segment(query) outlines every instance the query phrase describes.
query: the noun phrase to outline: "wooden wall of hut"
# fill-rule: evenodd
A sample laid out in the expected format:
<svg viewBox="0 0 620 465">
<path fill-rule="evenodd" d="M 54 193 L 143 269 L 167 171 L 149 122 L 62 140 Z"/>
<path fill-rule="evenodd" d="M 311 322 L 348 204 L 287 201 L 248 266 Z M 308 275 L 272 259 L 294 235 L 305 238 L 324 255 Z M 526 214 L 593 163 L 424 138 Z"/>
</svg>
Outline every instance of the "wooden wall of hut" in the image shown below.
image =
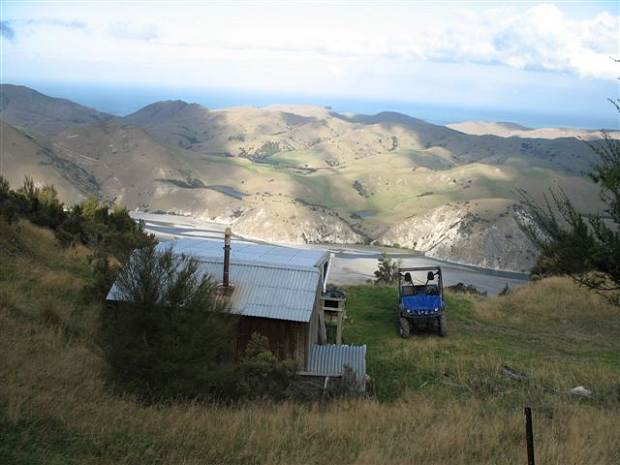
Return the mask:
<svg viewBox="0 0 620 465">
<path fill-rule="evenodd" d="M 253 333 L 258 333 L 264 335 L 269 341 L 271 351 L 280 359 L 293 359 L 298 361 L 301 369 L 305 369 L 308 363 L 309 331 L 309 324 L 303 323 L 272 319 L 251 317 L 241 317 L 239 323 L 238 353 L 243 354 L 248 343 Z"/>
</svg>

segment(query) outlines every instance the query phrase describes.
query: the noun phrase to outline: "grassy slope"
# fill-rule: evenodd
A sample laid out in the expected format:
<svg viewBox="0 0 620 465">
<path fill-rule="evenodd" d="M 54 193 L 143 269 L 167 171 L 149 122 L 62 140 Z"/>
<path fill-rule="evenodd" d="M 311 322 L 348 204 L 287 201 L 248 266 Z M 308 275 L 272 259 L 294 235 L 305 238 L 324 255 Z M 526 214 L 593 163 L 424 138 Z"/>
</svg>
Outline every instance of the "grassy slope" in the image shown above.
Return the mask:
<svg viewBox="0 0 620 465">
<path fill-rule="evenodd" d="M 530 402 L 543 406 L 553 402 L 570 388 L 583 384 L 594 390 L 593 404 L 606 405 L 620 401 L 620 385 L 617 379 L 620 368 L 618 335 L 620 331 L 620 310 L 604 303 L 593 294 L 571 289 L 572 283 L 565 279 L 555 278 L 527 285 L 509 296 L 490 299 L 448 295 L 449 338 L 439 338 L 432 332 L 423 332 L 406 341 L 397 335 L 397 294 L 394 288 L 353 287 L 349 289 L 348 313 L 349 319 L 345 334 L 348 343 L 368 345 L 369 373 L 373 379 L 377 397 L 382 400 L 394 400 L 414 390 L 443 398 L 477 398 L 509 405 Z M 501 374 L 503 364 L 530 376 L 526 383 L 515 383 Z"/>
<path fill-rule="evenodd" d="M 377 399 L 318 405 L 250 405 L 238 408 L 193 405 L 142 407 L 129 398 L 114 397 L 104 386 L 104 366 L 94 341 L 96 306 L 83 303 L 80 289 L 88 282 L 87 249 L 57 249 L 50 233 L 25 223 L 10 227 L 0 221 L 0 464 L 238 463 L 293 464 L 329 463 L 524 464 L 522 405 L 529 402 L 534 408 L 538 464 L 618 464 L 620 445 L 617 432 L 620 425 L 620 376 L 618 309 L 608 306 L 594 295 L 573 288 L 566 280 L 556 279 L 529 286 L 509 297 L 481 300 L 450 296 L 450 336 L 443 340 L 429 334 L 404 341 L 396 337 L 393 289 L 364 287 L 350 288 L 349 315 L 345 336 L 348 342 L 368 343 L 368 369 L 373 378 Z M 505 380 L 498 369 L 503 363 L 529 374 L 527 383 Z M 595 392 L 592 399 L 576 399 L 565 394 L 565 390 L 581 383 Z"/>
<path fill-rule="evenodd" d="M 581 177 L 562 174 L 555 166 L 546 166 L 545 161 L 518 160 L 514 163 L 508 160 L 472 163 L 449 167 L 437 161 L 439 157 L 424 152 L 408 150 L 378 154 L 349 162 L 337 168 L 328 168 L 322 165 L 323 156 L 319 151 L 307 151 L 281 152 L 259 164 L 232 158 L 206 157 L 208 164 L 197 165 L 194 174 L 206 183 L 225 183 L 243 191 L 251 192 L 268 190 L 274 194 L 279 192 L 286 196 L 302 198 L 312 204 L 322 205 L 336 210 L 345 217 L 358 210 L 371 210 L 376 214 L 365 222 L 370 228 L 396 224 L 412 214 L 420 214 L 451 202 L 476 202 L 482 211 L 497 199 L 502 199 L 505 206 L 515 202 L 515 188 L 522 188 L 539 200 L 554 180 L 575 198 L 578 207 L 587 210 L 598 204 L 598 192 L 592 183 Z M 355 180 L 363 181 L 373 195 L 367 198 L 361 197 L 352 187 Z M 313 173 L 303 174 L 290 169 L 295 168 L 302 169 L 308 166 L 321 169 Z M 274 179 L 274 183 L 265 184 L 268 179 Z M 502 212 L 493 210 L 494 215 Z"/>
</svg>

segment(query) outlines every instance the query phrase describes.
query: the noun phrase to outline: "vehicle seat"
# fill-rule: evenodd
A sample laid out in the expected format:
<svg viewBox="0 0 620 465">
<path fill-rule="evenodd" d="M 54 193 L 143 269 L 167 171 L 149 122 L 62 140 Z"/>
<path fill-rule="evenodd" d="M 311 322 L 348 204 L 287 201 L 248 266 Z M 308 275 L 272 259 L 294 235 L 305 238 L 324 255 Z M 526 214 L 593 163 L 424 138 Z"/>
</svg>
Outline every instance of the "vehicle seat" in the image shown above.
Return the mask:
<svg viewBox="0 0 620 465">
<path fill-rule="evenodd" d="M 439 295 L 439 289 L 437 285 L 427 285 L 425 291 L 426 295 Z"/>
<path fill-rule="evenodd" d="M 414 286 L 405 284 L 401 288 L 401 292 L 402 296 L 410 296 L 415 295 L 415 291 Z"/>
</svg>

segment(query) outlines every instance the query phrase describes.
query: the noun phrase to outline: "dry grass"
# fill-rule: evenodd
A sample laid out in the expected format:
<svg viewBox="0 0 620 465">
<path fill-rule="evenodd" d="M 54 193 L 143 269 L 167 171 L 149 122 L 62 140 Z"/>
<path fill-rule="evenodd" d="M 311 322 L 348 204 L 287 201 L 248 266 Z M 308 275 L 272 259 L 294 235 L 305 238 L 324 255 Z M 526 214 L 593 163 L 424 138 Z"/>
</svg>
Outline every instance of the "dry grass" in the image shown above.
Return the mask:
<svg viewBox="0 0 620 465">
<path fill-rule="evenodd" d="M 18 237 L 20 254 L 1 256 L 3 274 L 0 279 L 0 463 L 101 464 L 320 464 L 345 463 L 370 464 L 524 464 L 522 401 L 532 395 L 534 404 L 537 464 L 574 464 L 603 465 L 620 463 L 620 392 L 618 359 L 608 360 L 607 350 L 618 351 L 618 342 L 612 338 L 619 312 L 592 295 L 571 288 L 566 280 L 552 280 L 529 286 L 506 298 L 472 301 L 452 297 L 451 336 L 445 340 L 430 336 L 408 341 L 397 340 L 393 326 L 385 327 L 381 316 L 373 315 L 374 335 L 368 335 L 369 350 L 380 344 L 368 364 L 388 364 L 402 359 L 404 368 L 417 365 L 423 374 L 404 370 L 400 377 L 440 376 L 434 383 L 410 385 L 387 403 L 371 398 L 324 405 L 254 404 L 237 407 L 190 405 L 146 407 L 111 393 L 104 384 L 105 365 L 92 339 L 95 307 L 84 305 L 76 294 L 76 283 L 86 283 L 87 267 L 82 257 L 71 257 L 53 245 L 53 238 L 33 240 L 29 233 L 41 233 L 28 225 L 28 232 Z M 363 312 L 365 288 L 352 289 L 349 340 L 365 332 L 366 316 Z M 525 385 L 498 382 L 497 367 L 508 359 L 517 363 L 536 381 Z M 602 392 L 599 397 L 583 401 L 563 394 L 561 390 L 577 381 Z M 566 326 L 567 339 L 538 342 L 546 333 L 538 333 L 535 317 L 549 325 L 549 332 Z M 605 318 L 606 328 L 583 320 L 573 303 Z M 516 330 L 531 325 L 535 339 L 524 344 Z M 46 284 L 38 287 L 29 278 L 31 268 Z M 583 348 L 571 348 L 573 341 L 583 339 Z M 59 319 L 46 315 L 45 308 L 52 308 Z M 502 389 L 493 393 L 491 382 L 496 380 Z M 546 350 L 552 354 L 536 362 Z M 7 236 L 4 228 L 0 247 Z"/>
</svg>

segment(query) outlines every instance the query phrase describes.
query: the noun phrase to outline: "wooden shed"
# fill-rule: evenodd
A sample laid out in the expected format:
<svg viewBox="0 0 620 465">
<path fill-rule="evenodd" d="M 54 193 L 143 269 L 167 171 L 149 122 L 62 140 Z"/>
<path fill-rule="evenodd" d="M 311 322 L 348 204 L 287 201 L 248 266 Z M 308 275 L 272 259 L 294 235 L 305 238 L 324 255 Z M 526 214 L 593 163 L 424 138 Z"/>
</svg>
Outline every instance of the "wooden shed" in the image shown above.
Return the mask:
<svg viewBox="0 0 620 465">
<path fill-rule="evenodd" d="M 237 346 L 240 354 L 244 351 L 253 333 L 259 333 L 267 337 L 272 352 L 282 359 L 293 359 L 297 361 L 301 372 L 307 373 L 313 365 L 312 354 L 318 353 L 313 347 L 326 344 L 326 331 L 322 297 L 329 271 L 331 255 L 327 250 L 287 247 L 241 241 L 235 241 L 227 248 L 222 240 L 184 238 L 157 244 L 162 251 L 171 248 L 174 254 L 192 256 L 199 261 L 201 271 L 211 276 L 223 285 L 232 313 L 240 316 Z M 118 300 L 119 294 L 114 285 L 106 298 L 111 301 Z"/>
<path fill-rule="evenodd" d="M 267 337 L 272 351 L 282 359 L 293 359 L 299 361 L 300 369 L 307 370 L 312 344 L 325 343 L 325 329 L 320 300 L 330 254 L 324 250 L 295 248 L 235 241 L 229 249 L 228 277 L 230 289 L 228 296 L 231 312 L 240 316 L 238 348 L 242 353 L 253 333 L 257 332 Z M 201 271 L 210 275 L 218 282 L 224 281 L 225 258 L 224 241 L 214 240 L 185 238 L 157 244 L 162 251 L 172 247 L 173 253 L 193 256 L 199 261 Z M 108 300 L 117 300 L 114 286 L 108 295 Z"/>
</svg>

